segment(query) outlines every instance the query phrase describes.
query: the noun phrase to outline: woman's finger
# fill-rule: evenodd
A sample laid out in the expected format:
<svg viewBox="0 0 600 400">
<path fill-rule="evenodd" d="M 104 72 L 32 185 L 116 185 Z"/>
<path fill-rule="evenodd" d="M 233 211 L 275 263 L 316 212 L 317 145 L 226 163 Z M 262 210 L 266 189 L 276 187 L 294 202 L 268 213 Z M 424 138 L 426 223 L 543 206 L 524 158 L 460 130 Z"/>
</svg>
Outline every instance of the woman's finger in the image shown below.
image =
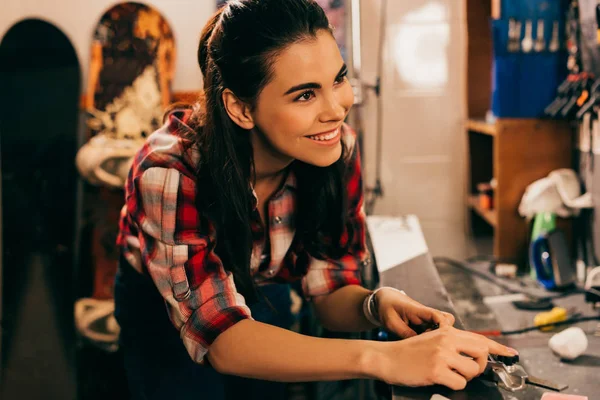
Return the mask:
<svg viewBox="0 0 600 400">
<path fill-rule="evenodd" d="M 477 346 L 485 348 L 488 354 L 507 356 L 513 356 L 518 355 L 517 351 L 509 347 L 503 345 L 481 335 L 465 331 L 459 330 L 458 334 L 462 339 L 460 343 L 470 344 L 470 346 L 474 348 L 476 347 L 475 343 L 479 343 Z M 474 356 L 471 354 L 469 354 L 465 351 L 469 356 Z"/>
<path fill-rule="evenodd" d="M 468 381 L 472 380 L 472 379 L 481 374 L 480 366 L 476 360 L 463 356 L 457 353 L 455 353 L 448 361 L 449 367 L 455 370 Z"/>
<path fill-rule="evenodd" d="M 416 314 L 410 314 L 408 317 L 408 318 L 410 322 L 413 326 L 420 326 L 425 324 L 425 321 L 422 319 Z"/>
<path fill-rule="evenodd" d="M 412 337 L 417 335 L 415 331 L 410 328 L 400 317 L 394 309 L 385 314 L 385 318 L 384 322 L 387 328 L 397 335 L 402 338 L 407 338 Z"/>
<path fill-rule="evenodd" d="M 444 326 L 448 325 L 448 322 L 444 315 L 441 311 L 428 307 L 423 306 L 416 311 L 415 316 L 421 319 L 423 323 L 434 323 L 440 326 Z"/>
<path fill-rule="evenodd" d="M 435 383 L 443 385 L 451 389 L 456 391 L 464 389 L 466 387 L 467 381 L 463 376 L 458 373 L 453 371 L 449 368 L 445 368 L 436 376 Z"/>
<path fill-rule="evenodd" d="M 445 312 L 441 311 L 444 317 L 449 324 L 450 326 L 454 326 L 455 320 L 455 316 L 450 313 Z"/>
<path fill-rule="evenodd" d="M 479 372 L 482 373 L 487 366 L 489 350 L 487 344 L 479 338 L 462 335 L 462 331 L 457 330 L 457 339 L 455 346 L 458 355 L 464 358 L 461 354 L 471 357 L 476 364 L 478 364 Z"/>
</svg>

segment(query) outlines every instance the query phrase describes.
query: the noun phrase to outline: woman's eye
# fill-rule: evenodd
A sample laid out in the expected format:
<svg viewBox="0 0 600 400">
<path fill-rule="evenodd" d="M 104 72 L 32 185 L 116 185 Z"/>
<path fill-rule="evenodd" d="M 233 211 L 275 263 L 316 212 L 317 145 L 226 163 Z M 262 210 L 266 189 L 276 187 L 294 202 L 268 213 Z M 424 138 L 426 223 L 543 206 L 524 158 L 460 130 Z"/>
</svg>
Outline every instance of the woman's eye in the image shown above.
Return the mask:
<svg viewBox="0 0 600 400">
<path fill-rule="evenodd" d="M 347 71 L 337 77 L 335 81 L 336 84 L 342 83 L 345 79 L 347 75 Z"/>
<path fill-rule="evenodd" d="M 315 93 L 311 90 L 310 90 L 301 94 L 296 100 L 299 101 L 307 101 L 311 99 L 314 94 Z"/>
</svg>

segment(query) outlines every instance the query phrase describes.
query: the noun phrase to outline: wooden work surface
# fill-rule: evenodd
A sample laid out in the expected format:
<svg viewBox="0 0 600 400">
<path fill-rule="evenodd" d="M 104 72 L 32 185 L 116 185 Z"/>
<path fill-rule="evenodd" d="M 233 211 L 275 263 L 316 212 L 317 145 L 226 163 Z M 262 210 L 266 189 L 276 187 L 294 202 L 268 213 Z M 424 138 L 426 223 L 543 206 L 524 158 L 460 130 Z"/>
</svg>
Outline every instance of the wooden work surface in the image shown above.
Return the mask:
<svg viewBox="0 0 600 400">
<path fill-rule="evenodd" d="M 565 362 L 558 359 L 547 346 L 548 339 L 556 332 L 546 333 L 535 331 L 530 333 L 508 337 L 510 339 L 498 341 L 520 350 L 521 364 L 530 375 L 551 381 L 570 385 L 563 393 L 586 395 L 591 399 L 600 398 L 600 338 L 593 335 L 597 322 L 588 322 L 578 325 L 588 333 L 589 346 L 586 354 L 571 362 Z M 433 307 L 456 314 L 452 302 L 441 281 L 431 257 L 427 254 L 417 257 L 397 267 L 384 272 L 381 276 L 381 285 L 400 287 L 418 301 Z M 476 379 L 468 385 L 465 390 L 456 392 L 441 387 L 419 388 L 408 388 L 394 387 L 393 392 L 393 400 L 425 399 L 429 400 L 433 394 L 440 394 L 452 400 L 506 399 L 525 400 L 538 400 L 548 390 L 529 385 L 525 390 L 513 393 L 498 388 L 486 381 Z M 519 329 L 531 325 L 536 312 L 528 312 L 515 309 L 510 303 L 491 305 L 499 325 L 505 330 Z M 568 308 L 576 308 L 587 315 L 594 315 L 589 305 L 584 303 L 582 295 L 555 300 L 556 305 Z M 462 323 L 457 320 L 457 327 L 462 327 Z"/>
<path fill-rule="evenodd" d="M 409 296 L 422 303 L 440 310 L 453 313 L 457 318 L 456 327 L 464 328 L 455 311 L 450 298 L 445 289 L 429 254 L 423 254 L 381 274 L 381 285 L 401 288 L 406 291 Z M 440 394 L 451 399 L 485 400 L 504 399 L 502 391 L 492 384 L 482 380 L 475 380 L 468 385 L 464 391 L 455 392 L 443 387 L 408 388 L 400 387 L 393 387 L 393 400 L 428 400 L 435 394 Z"/>
<path fill-rule="evenodd" d="M 455 310 L 452 300 L 452 294 L 447 292 L 428 251 L 418 221 L 414 218 L 389 219 L 369 217 L 368 221 L 380 277 L 380 285 L 395 287 L 406 291 L 409 296 L 422 303 L 441 310 L 453 313 L 457 318 L 456 327 L 464 328 Z M 551 351 L 546 344 L 554 332 L 548 333 L 536 331 L 521 335 L 509 336 L 507 340 L 498 340 L 520 351 L 521 364 L 530 375 L 550 381 L 570 385 L 563 393 L 586 395 L 591 399 L 600 399 L 600 337 L 592 336 L 598 322 L 588 322 L 578 325 L 588 333 L 589 347 L 585 354 L 572 362 L 561 362 Z M 394 387 L 392 400 L 402 400 L 431 399 L 433 394 L 440 394 L 452 400 L 491 400 L 495 399 L 518 400 L 538 400 L 548 390 L 529 385 L 525 390 L 513 393 L 498 388 L 493 384 L 477 378 L 462 391 L 455 392 L 443 387 L 411 388 Z M 530 326 L 536 313 L 518 310 L 509 303 L 490 305 L 495 320 L 490 320 L 490 328 L 499 327 L 504 330 L 512 330 Z M 586 315 L 595 315 L 589 304 L 584 303 L 582 294 L 555 300 L 555 305 L 567 308 L 574 308 Z M 476 278 L 472 286 L 474 291 L 487 295 L 497 295 L 502 293 L 500 289 Z M 398 264 L 390 267 L 390 260 L 397 260 Z M 481 263 L 479 268 L 486 269 L 485 263 Z"/>
</svg>

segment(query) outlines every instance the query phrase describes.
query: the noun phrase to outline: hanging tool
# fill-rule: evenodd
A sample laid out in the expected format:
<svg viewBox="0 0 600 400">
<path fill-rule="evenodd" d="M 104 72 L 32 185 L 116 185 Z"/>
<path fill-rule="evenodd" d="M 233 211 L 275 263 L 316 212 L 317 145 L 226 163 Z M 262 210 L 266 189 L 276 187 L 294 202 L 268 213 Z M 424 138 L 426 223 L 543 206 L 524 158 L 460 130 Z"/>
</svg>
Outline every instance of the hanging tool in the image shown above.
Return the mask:
<svg viewBox="0 0 600 400">
<path fill-rule="evenodd" d="M 568 57 L 567 66 L 571 73 L 579 73 L 581 70 L 581 62 L 580 53 L 578 45 L 578 39 L 580 34 L 579 15 L 579 6 L 577 0 L 572 0 L 567 14 L 566 29 Z"/>
<path fill-rule="evenodd" d="M 534 48 L 535 52 L 542 52 L 546 49 L 546 44 L 544 36 L 544 20 L 538 20 L 537 25 L 537 30 L 535 43 Z"/>
<path fill-rule="evenodd" d="M 593 107 L 597 104 L 600 99 L 600 78 L 591 85 L 589 92 L 589 98 L 580 108 L 576 114 L 577 119 L 581 120 L 585 114 L 592 110 Z"/>
<path fill-rule="evenodd" d="M 553 24 L 552 37 L 548 48 L 550 52 L 556 52 L 560 49 L 559 32 L 559 22 L 555 20 Z"/>
<path fill-rule="evenodd" d="M 560 111 L 568 101 L 571 96 L 571 93 L 575 90 L 577 85 L 579 85 L 578 76 L 577 74 L 570 74 L 561 85 L 560 84 L 557 90 L 557 96 L 553 102 L 549 105 L 548 105 L 544 111 L 544 114 L 552 118 L 556 117 Z"/>
<path fill-rule="evenodd" d="M 525 34 L 524 38 L 521 43 L 522 51 L 524 53 L 528 53 L 532 51 L 533 49 L 534 44 L 533 39 L 533 22 L 532 20 L 528 20 L 526 21 L 525 30 Z"/>
<path fill-rule="evenodd" d="M 520 52 L 521 40 L 520 41 L 521 33 L 521 22 L 513 18 L 509 18 L 509 28 L 508 33 L 509 37 L 508 39 L 507 50 L 510 52 Z"/>
<path fill-rule="evenodd" d="M 579 74 L 579 79 L 577 85 L 575 85 L 570 97 L 567 101 L 563 108 L 560 110 L 559 114 L 562 118 L 569 119 L 575 116 L 579 108 L 577 104 L 582 104 L 588 99 L 591 82 L 593 78 L 592 74 L 584 73 Z"/>
</svg>

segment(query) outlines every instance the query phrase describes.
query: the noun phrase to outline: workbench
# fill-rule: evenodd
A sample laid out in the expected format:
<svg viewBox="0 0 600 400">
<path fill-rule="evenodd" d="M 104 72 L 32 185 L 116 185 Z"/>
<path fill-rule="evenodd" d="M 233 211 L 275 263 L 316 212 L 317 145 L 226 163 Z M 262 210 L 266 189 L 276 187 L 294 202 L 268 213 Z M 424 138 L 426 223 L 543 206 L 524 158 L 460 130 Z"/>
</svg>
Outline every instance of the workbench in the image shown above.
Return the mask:
<svg viewBox="0 0 600 400">
<path fill-rule="evenodd" d="M 428 250 L 417 218 L 413 216 L 399 218 L 369 217 L 368 222 L 381 286 L 392 286 L 406 291 L 409 296 L 426 305 L 454 314 L 457 319 L 456 327 L 465 328 L 452 302 L 452 296 L 446 291 Z M 588 333 L 589 345 L 586 354 L 571 362 L 564 362 L 552 353 L 547 344 L 550 337 L 556 332 L 544 332 L 536 331 L 509 337 L 497 341 L 515 348 L 520 352 L 521 364 L 530 375 L 550 381 L 568 384 L 570 386 L 561 393 L 585 395 L 590 399 L 600 399 L 600 337 L 594 336 L 598 321 L 576 324 Z M 529 385 L 523 391 L 511 392 L 498 388 L 495 384 L 478 378 L 469 383 L 465 390 L 456 392 L 443 387 L 411 388 L 393 387 L 392 400 L 430 399 L 433 394 L 440 394 L 452 400 L 491 400 L 495 399 L 526 400 L 537 400 L 549 390 Z M 511 303 L 498 303 L 490 306 L 496 320 L 489 323 L 505 330 L 514 330 L 533 325 L 534 312 L 517 310 Z M 575 307 L 586 315 L 594 315 L 590 305 L 584 303 L 582 294 L 555 300 L 556 305 L 568 308 Z M 499 295 L 500 289 L 475 279 L 477 289 L 487 295 Z"/>
</svg>

